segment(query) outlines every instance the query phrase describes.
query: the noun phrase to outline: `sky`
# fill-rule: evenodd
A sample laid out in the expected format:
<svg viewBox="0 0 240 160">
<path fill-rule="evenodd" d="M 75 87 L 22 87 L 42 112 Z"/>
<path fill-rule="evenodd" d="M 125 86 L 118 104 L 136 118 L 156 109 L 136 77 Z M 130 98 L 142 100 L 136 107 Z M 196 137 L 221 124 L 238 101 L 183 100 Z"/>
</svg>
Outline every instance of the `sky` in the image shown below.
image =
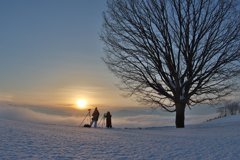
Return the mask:
<svg viewBox="0 0 240 160">
<path fill-rule="evenodd" d="M 0 3 L 0 108 L 0 118 L 11 119 L 44 123 L 56 123 L 70 125 L 79 125 L 79 117 L 83 118 L 87 112 L 88 108 L 98 107 L 101 114 L 110 110 L 114 118 L 113 125 L 126 126 L 139 126 L 139 123 L 150 126 L 174 124 L 174 119 L 175 113 L 167 113 L 160 110 L 152 110 L 147 106 L 137 103 L 134 98 L 127 98 L 123 96 L 124 92 L 120 91 L 117 86 L 120 82 L 108 69 L 102 60 L 104 56 L 104 45 L 99 36 L 102 30 L 103 16 L 103 11 L 106 10 L 106 0 L 1 0 Z M 205 106 L 190 110 L 186 110 L 187 119 L 186 123 L 205 120 L 210 116 L 215 116 L 215 108 L 209 108 Z M 84 98 L 87 102 L 87 108 L 80 110 L 76 105 L 76 101 Z M 194 118 L 190 117 L 195 114 Z"/>
<path fill-rule="evenodd" d="M 104 57 L 103 44 L 99 38 L 102 28 L 103 19 L 102 14 L 106 7 L 106 0 L 21 0 L 0 0 L 0 7 L 0 82 L 0 101 L 9 102 L 17 104 L 50 105 L 69 105 L 74 104 L 77 99 L 87 99 L 88 105 L 109 106 L 138 106 L 134 99 L 122 97 L 123 93 L 117 88 L 118 80 L 109 71 L 101 58 Z"/>
</svg>

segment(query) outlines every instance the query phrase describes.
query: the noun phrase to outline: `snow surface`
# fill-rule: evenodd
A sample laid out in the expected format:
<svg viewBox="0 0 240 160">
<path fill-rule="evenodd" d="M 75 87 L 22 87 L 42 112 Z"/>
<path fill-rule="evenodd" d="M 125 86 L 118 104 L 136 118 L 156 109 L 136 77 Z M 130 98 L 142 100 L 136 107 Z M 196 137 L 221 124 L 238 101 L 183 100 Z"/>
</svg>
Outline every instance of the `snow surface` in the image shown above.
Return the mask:
<svg viewBox="0 0 240 160">
<path fill-rule="evenodd" d="M 192 160 L 208 159 L 211 160 L 236 160 L 240 159 L 240 116 L 233 116 L 196 125 L 192 125 L 188 126 L 184 129 L 177 129 L 173 127 L 160 127 L 136 129 L 132 128 L 128 129 L 115 128 L 111 129 L 96 128 L 85 128 L 65 126 L 40 124 L 23 122 L 3 119 L 0 119 L 0 159 L 18 159 L 25 160 L 32 159 L 36 160 L 41 159 L 72 160 L 70 159 L 89 160 L 137 160 L 170 160 L 174 159 L 179 160 L 183 159 Z"/>
</svg>

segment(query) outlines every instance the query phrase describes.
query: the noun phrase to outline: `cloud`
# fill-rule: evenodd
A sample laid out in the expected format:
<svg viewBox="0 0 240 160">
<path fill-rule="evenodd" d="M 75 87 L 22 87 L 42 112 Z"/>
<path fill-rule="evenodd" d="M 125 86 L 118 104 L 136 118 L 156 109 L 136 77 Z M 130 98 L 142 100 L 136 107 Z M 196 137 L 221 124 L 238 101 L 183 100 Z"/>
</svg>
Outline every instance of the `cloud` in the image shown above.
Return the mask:
<svg viewBox="0 0 240 160">
<path fill-rule="evenodd" d="M 6 93 L 4 93 L 0 92 L 0 101 L 11 101 L 13 97 L 13 95 Z"/>
<path fill-rule="evenodd" d="M 158 115 L 138 115 L 136 116 L 131 116 L 119 118 L 113 120 L 116 126 L 136 127 L 146 127 L 167 126 L 172 125 L 174 121 L 173 117 L 162 117 Z"/>
<path fill-rule="evenodd" d="M 50 124 L 57 124 L 74 126 L 78 125 L 80 121 L 80 117 L 68 116 L 54 115 L 42 113 L 31 110 L 32 109 L 22 107 L 5 105 L 1 105 L 0 108 L 0 118 L 4 119 L 20 121 L 29 122 L 39 123 Z"/>
<path fill-rule="evenodd" d="M 118 127 L 124 127 L 122 126 L 129 127 L 135 127 L 133 128 L 140 127 L 151 127 L 170 126 L 175 126 L 175 116 L 170 116 L 152 115 L 139 115 L 135 116 L 132 116 L 119 118 L 113 119 L 113 123 Z M 187 115 L 185 119 L 185 123 L 186 125 L 203 123 L 204 122 L 207 120 L 217 116 L 217 114 L 212 114 L 208 115 L 195 115 L 189 116 Z"/>
<path fill-rule="evenodd" d="M 0 104 L 0 119 L 6 119 L 19 121 L 39 123 L 50 124 L 64 125 L 73 126 L 78 126 L 82 122 L 86 115 L 86 113 L 78 114 L 72 114 L 75 112 L 73 111 L 66 114 L 66 108 L 49 108 L 45 109 L 43 113 L 40 109 L 36 110 L 36 108 L 32 107 L 13 106 L 5 104 Z M 113 127 L 120 128 L 127 128 L 150 127 L 171 126 L 175 126 L 175 114 L 163 114 L 156 112 L 153 113 L 149 112 L 145 112 L 148 110 L 135 108 L 136 112 L 135 113 L 133 108 L 124 110 L 120 109 L 112 112 L 112 121 Z M 209 119 L 217 116 L 216 112 L 211 114 L 201 115 L 186 115 L 185 125 L 201 123 Z M 101 127 L 105 125 L 105 120 L 102 116 L 105 111 L 100 109 L 101 114 L 99 120 L 99 126 Z M 87 118 L 82 125 L 87 123 L 91 120 Z M 57 111 L 53 112 L 54 109 Z"/>
</svg>

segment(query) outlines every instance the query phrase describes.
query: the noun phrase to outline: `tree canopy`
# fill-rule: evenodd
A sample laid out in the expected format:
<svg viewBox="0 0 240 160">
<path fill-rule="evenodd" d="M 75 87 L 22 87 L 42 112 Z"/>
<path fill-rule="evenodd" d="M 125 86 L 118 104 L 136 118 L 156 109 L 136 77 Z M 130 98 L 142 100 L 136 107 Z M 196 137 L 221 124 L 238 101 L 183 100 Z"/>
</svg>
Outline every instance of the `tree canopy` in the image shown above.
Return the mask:
<svg viewBox="0 0 240 160">
<path fill-rule="evenodd" d="M 105 49 L 106 55 L 103 59 L 109 68 L 122 82 L 121 89 L 126 90 L 130 95 L 134 95 L 142 102 L 164 108 L 166 110 L 172 112 L 176 112 L 176 127 L 184 127 L 184 113 L 186 105 L 189 105 L 217 100 L 230 94 L 234 87 L 233 78 L 239 75 L 240 71 L 240 18 L 239 9 L 236 7 L 240 0 L 230 0 L 107 0 L 108 7 L 104 14 L 104 19 L 103 30 L 101 38 L 105 44 Z"/>
</svg>

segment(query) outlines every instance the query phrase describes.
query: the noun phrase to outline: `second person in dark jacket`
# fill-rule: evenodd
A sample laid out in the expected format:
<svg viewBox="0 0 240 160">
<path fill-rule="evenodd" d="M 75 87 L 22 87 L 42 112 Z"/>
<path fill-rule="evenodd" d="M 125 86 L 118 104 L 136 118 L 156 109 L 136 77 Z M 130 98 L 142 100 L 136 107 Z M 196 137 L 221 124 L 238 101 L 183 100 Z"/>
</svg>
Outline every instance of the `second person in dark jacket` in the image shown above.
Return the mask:
<svg viewBox="0 0 240 160">
<path fill-rule="evenodd" d="M 108 128 L 112 128 L 112 124 L 111 119 L 112 116 L 109 111 L 105 114 L 106 122 L 106 127 Z"/>
</svg>

